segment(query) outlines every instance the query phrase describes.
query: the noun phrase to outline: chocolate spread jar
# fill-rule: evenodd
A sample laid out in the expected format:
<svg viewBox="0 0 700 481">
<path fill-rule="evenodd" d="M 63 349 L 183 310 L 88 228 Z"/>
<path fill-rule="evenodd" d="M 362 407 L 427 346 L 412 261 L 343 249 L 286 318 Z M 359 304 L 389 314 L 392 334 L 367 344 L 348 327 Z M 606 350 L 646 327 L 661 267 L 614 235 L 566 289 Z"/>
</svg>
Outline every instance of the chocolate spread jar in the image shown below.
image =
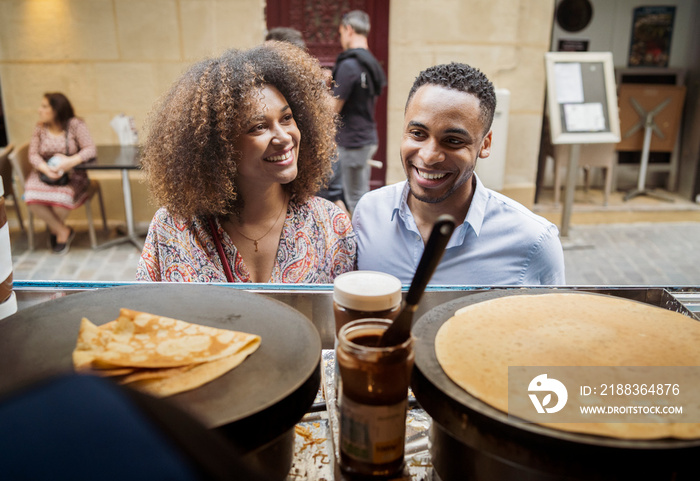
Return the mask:
<svg viewBox="0 0 700 481">
<path fill-rule="evenodd" d="M 336 329 L 336 336 L 344 325 L 355 320 L 369 318 L 381 318 L 393 320 L 399 313 L 402 298 L 401 293 L 401 283 L 399 279 L 389 274 L 373 271 L 352 271 L 338 276 L 334 281 L 333 305 Z"/>
<path fill-rule="evenodd" d="M 392 322 L 385 319 L 365 319 L 347 323 L 339 333 L 336 359 L 342 382 L 339 397 L 340 419 L 340 466 L 342 471 L 350 475 L 388 476 L 399 472 L 403 469 L 408 389 L 414 360 L 412 337 L 400 345 L 385 347 L 375 347 L 379 339 Z"/>
</svg>

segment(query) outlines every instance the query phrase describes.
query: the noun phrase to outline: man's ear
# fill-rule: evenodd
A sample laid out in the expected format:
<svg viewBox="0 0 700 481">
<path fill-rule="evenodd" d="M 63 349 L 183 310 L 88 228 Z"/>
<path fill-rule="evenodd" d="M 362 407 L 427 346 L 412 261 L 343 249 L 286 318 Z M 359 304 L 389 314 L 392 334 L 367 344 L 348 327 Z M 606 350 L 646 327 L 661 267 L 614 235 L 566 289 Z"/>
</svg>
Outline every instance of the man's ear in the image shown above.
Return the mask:
<svg viewBox="0 0 700 481">
<path fill-rule="evenodd" d="M 355 30 L 354 29 L 351 25 L 347 24 L 349 25 L 343 25 L 340 27 L 344 28 L 345 31 L 348 36 L 352 36 L 356 34 Z"/>
<path fill-rule="evenodd" d="M 490 130 L 483 139 L 479 154 L 479 158 L 485 158 L 489 157 L 492 138 L 492 130 Z"/>
</svg>

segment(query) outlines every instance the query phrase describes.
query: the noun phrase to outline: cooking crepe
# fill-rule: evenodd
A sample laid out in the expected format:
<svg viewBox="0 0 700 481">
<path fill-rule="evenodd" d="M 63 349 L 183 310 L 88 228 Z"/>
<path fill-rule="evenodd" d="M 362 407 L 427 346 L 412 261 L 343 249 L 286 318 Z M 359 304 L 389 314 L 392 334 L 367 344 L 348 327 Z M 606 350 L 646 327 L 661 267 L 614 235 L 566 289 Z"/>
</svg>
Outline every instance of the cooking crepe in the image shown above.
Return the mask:
<svg viewBox="0 0 700 481">
<path fill-rule="evenodd" d="M 435 346 L 438 361 L 448 377 L 473 396 L 502 411 L 508 412 L 508 366 L 700 366 L 700 322 L 678 313 L 636 302 L 608 296 L 572 293 L 538 295 L 508 296 L 474 304 L 458 310 L 455 315 L 443 324 L 436 335 Z M 700 438 L 700 423 L 541 423 L 546 426 L 562 430 L 630 439 L 649 439 L 669 437 L 684 438 Z M 695 384 L 698 380 L 688 380 L 688 385 Z"/>
<path fill-rule="evenodd" d="M 166 396 L 196 388 L 222 375 L 235 367 L 259 347 L 261 339 L 256 335 L 188 323 L 183 321 L 122 308 L 118 319 L 97 327 L 87 319 L 82 319 L 76 348 L 72 354 L 75 370 L 96 372 L 101 375 L 126 376 L 118 380 L 122 383 L 133 383 L 136 387 L 157 396 Z"/>
</svg>

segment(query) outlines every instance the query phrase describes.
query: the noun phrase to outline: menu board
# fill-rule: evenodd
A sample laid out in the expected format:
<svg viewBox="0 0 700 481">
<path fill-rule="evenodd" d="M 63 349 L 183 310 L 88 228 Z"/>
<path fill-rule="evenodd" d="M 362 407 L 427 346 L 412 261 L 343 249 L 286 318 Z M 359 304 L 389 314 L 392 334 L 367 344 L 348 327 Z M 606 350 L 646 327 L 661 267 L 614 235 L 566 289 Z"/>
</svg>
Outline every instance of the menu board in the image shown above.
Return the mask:
<svg viewBox="0 0 700 481">
<path fill-rule="evenodd" d="M 552 142 L 554 144 L 617 143 L 620 139 L 620 131 L 612 54 L 608 52 L 550 52 L 545 54 L 547 79 L 547 94 Z"/>
</svg>

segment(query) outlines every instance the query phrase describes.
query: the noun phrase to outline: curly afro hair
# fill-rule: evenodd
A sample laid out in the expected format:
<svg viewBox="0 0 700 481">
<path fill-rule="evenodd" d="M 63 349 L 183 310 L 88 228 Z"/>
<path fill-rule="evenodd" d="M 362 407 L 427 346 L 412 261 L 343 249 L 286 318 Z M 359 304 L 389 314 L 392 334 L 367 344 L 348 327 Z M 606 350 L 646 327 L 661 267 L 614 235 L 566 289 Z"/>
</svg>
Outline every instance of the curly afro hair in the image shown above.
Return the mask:
<svg viewBox="0 0 700 481">
<path fill-rule="evenodd" d="M 148 120 L 148 133 L 142 153 L 142 165 L 155 200 L 173 214 L 187 219 L 199 216 L 221 216 L 240 212 L 242 205 L 236 182 L 240 153 L 235 148 L 236 141 L 244 132 L 244 123 L 254 114 L 259 90 L 265 85 L 275 86 L 289 103 L 301 134 L 298 174 L 295 180 L 285 186 L 292 199 L 303 202 L 318 191 L 331 176 L 331 164 L 336 156 L 335 134 L 337 127 L 337 117 L 332 108 L 332 95 L 326 83 L 323 71 L 317 60 L 301 49 L 285 42 L 269 41 L 248 50 L 230 50 L 217 58 L 203 60 L 191 67 L 156 105 Z"/>
<path fill-rule="evenodd" d="M 406 105 L 406 109 L 416 91 L 422 86 L 427 84 L 434 85 L 471 94 L 477 97 L 480 101 L 481 117 L 485 127 L 484 135 L 490 130 L 492 123 L 496 106 L 496 99 L 494 86 L 482 72 L 477 69 L 466 64 L 452 62 L 431 67 L 423 71 L 417 76 L 409 93 Z"/>
</svg>

